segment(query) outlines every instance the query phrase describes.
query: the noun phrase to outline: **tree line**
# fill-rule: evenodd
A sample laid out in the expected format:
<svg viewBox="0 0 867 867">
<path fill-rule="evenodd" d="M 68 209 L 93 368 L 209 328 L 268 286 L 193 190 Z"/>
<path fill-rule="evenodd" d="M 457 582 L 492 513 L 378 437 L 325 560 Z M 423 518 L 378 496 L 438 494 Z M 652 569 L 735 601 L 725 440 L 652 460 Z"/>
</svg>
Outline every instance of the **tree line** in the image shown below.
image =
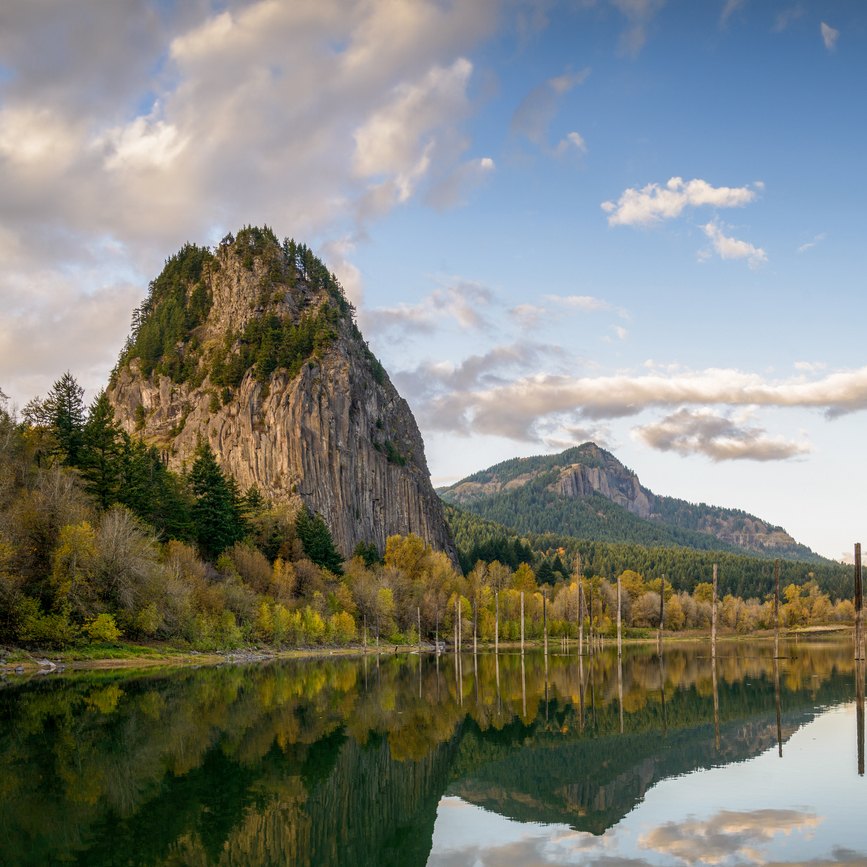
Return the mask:
<svg viewBox="0 0 867 867">
<path fill-rule="evenodd" d="M 465 641 L 518 640 L 523 607 L 525 638 L 538 640 L 547 624 L 549 636 L 577 636 L 580 615 L 587 633 L 612 634 L 616 617 L 614 579 L 622 579 L 624 623 L 638 629 L 658 626 L 659 594 L 665 594 L 665 628 L 673 631 L 707 626 L 711 614 L 706 580 L 680 586 L 676 575 L 643 568 L 639 550 L 630 565 L 611 572 L 598 568 L 604 559 L 583 556 L 581 546 L 541 549 L 537 543 L 481 539 L 489 554 L 464 571 L 416 536 L 390 536 L 382 553 L 372 543 L 362 544 L 345 560 L 336 549 L 325 521 L 299 503 L 270 503 L 253 487 L 243 493 L 222 469 L 207 442 L 199 443 L 192 466 L 183 473 L 170 472 L 157 450 L 120 429 L 107 396 L 101 392 L 88 408 L 75 377 L 68 373 L 57 380 L 45 399 L 31 400 L 18 419 L 0 397 L 0 644 L 65 647 L 79 642 L 159 639 L 198 649 L 231 648 L 257 643 L 278 647 L 322 644 L 415 642 L 453 636 L 457 625 Z M 851 602 L 832 598 L 811 576 L 803 579 L 784 581 L 783 624 L 791 626 L 852 620 Z M 770 626 L 768 593 L 739 597 L 723 585 L 720 613 L 722 625 L 742 633 Z"/>
</svg>

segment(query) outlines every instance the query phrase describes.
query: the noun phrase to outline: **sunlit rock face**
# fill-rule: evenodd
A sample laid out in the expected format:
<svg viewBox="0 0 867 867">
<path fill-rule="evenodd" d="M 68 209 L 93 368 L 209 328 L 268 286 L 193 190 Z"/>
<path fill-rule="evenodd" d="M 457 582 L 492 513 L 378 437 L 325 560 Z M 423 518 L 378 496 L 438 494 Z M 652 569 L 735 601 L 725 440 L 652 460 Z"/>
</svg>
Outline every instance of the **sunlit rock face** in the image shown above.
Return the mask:
<svg viewBox="0 0 867 867">
<path fill-rule="evenodd" d="M 187 276 L 171 278 L 182 283 L 182 291 L 157 280 L 139 314 L 141 336 L 150 316 L 168 318 L 166 304 L 184 305 L 191 326 L 170 350 L 178 356 L 155 364 L 145 356 L 147 342 L 133 334 L 107 391 L 123 429 L 158 446 L 172 470 L 190 467 L 199 441 L 208 441 L 224 470 L 233 476 L 242 491 L 255 484 L 265 497 L 277 502 L 299 499 L 324 517 L 341 552 L 348 556 L 359 542 L 375 543 L 382 552 L 388 535 L 414 533 L 454 557 L 454 548 L 440 502 L 431 485 L 422 440 L 412 413 L 366 345 L 355 324 L 353 311 L 333 277 L 305 248 L 279 244 L 269 230 L 245 230 L 225 241 Z M 292 346 L 287 365 L 273 346 L 281 340 Z M 307 344 L 298 335 L 306 328 L 313 336 Z"/>
</svg>

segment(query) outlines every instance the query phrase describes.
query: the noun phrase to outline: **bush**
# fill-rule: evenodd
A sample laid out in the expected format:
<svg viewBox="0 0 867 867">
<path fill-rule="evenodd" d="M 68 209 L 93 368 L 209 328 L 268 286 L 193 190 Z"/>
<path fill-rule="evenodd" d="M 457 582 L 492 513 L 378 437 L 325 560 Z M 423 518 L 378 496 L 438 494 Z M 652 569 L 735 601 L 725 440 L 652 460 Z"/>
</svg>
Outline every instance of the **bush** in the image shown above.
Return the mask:
<svg viewBox="0 0 867 867">
<path fill-rule="evenodd" d="M 116 642 L 122 635 L 121 631 L 117 626 L 114 617 L 110 614 L 106 613 L 102 613 L 84 626 L 84 632 L 89 636 L 92 641 L 110 643 Z"/>
<path fill-rule="evenodd" d="M 20 631 L 20 638 L 26 644 L 41 646 L 46 646 L 59 649 L 74 644 L 79 635 L 78 628 L 70 621 L 68 609 L 64 609 L 60 613 L 48 614 L 43 614 L 37 602 L 29 597 L 24 600 L 22 624 Z"/>
</svg>

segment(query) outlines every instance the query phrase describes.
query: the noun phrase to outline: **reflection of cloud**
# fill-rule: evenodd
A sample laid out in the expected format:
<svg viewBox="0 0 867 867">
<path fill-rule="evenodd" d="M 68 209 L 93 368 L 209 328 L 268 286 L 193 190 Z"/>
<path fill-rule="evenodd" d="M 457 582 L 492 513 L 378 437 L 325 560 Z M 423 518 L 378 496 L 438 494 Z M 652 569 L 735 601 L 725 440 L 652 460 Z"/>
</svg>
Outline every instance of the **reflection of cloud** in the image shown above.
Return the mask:
<svg viewBox="0 0 867 867">
<path fill-rule="evenodd" d="M 778 834 L 789 834 L 797 830 L 803 831 L 817 827 L 821 820 L 816 814 L 797 810 L 766 809 L 746 812 L 722 811 L 706 820 L 688 819 L 680 823 L 668 822 L 644 835 L 638 840 L 641 846 L 676 858 L 686 864 L 715 864 L 733 856 L 739 856 L 754 862 L 766 862 L 753 847 L 769 842 Z"/>
</svg>

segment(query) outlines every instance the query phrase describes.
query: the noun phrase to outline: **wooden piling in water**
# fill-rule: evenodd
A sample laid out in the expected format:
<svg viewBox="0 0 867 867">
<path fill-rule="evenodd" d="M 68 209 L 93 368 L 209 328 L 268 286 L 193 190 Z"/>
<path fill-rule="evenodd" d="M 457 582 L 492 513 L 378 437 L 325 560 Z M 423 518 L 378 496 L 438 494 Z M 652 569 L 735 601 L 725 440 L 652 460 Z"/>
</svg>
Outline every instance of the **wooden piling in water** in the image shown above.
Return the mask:
<svg viewBox="0 0 867 867">
<path fill-rule="evenodd" d="M 579 577 L 578 586 L 578 611 L 579 633 L 579 643 L 578 648 L 579 658 L 583 653 L 584 625 L 583 620 L 584 616 L 583 609 L 583 589 L 581 581 Z"/>
<path fill-rule="evenodd" d="M 781 759 L 783 755 L 782 740 L 781 715 L 781 694 L 780 683 L 779 660 L 775 655 L 774 662 L 775 705 L 776 713 L 776 725 L 778 749 L 778 755 Z"/>
<path fill-rule="evenodd" d="M 617 582 L 617 646 L 618 658 L 622 657 L 622 608 L 621 585 L 621 580 L 618 575 Z"/>
<path fill-rule="evenodd" d="M 865 699 L 864 662 L 858 659 L 855 666 L 856 688 L 856 727 L 858 776 L 864 776 L 865 768 Z"/>
<path fill-rule="evenodd" d="M 662 654 L 662 649 L 664 617 L 664 594 L 665 576 L 663 575 L 661 580 L 660 591 L 659 627 L 658 628 L 658 653 Z"/>
<path fill-rule="evenodd" d="M 774 655 L 775 659 L 779 659 L 779 600 L 780 578 L 780 563 L 779 559 L 775 559 L 774 564 L 775 591 L 774 600 Z"/>
<path fill-rule="evenodd" d="M 498 654 L 499 646 L 499 594 L 498 589 L 495 592 L 495 654 Z"/>
<path fill-rule="evenodd" d="M 548 644 L 547 608 L 547 587 L 543 591 L 543 624 L 544 646 L 544 653 L 546 660 L 546 664 L 547 666 Z"/>
<path fill-rule="evenodd" d="M 478 599 L 476 594 L 473 601 L 473 650 L 474 658 L 477 653 L 477 638 L 478 606 Z"/>
<path fill-rule="evenodd" d="M 521 644 L 521 652 L 523 657 L 525 646 L 524 610 L 524 591 L 521 591 L 521 601 L 520 605 L 521 625 L 520 636 Z"/>
<path fill-rule="evenodd" d="M 856 542 L 854 554 L 854 563 L 855 591 L 854 596 L 855 618 L 855 659 L 858 660 L 864 659 L 862 630 L 863 628 L 863 596 L 862 577 L 861 544 Z"/>
<path fill-rule="evenodd" d="M 713 563 L 712 598 L 712 612 L 711 635 L 711 652 L 714 663 L 714 680 L 716 676 L 715 666 L 716 654 L 717 626 L 717 610 L 718 588 L 718 564 Z"/>
<path fill-rule="evenodd" d="M 420 655 L 422 648 L 421 618 L 420 620 L 420 606 L 417 606 L 417 616 L 418 638 L 418 649 Z"/>
<path fill-rule="evenodd" d="M 454 645 L 456 656 L 459 652 L 459 599 L 456 597 L 455 606 L 454 635 Z"/>
<path fill-rule="evenodd" d="M 718 753 L 720 747 L 720 728 L 719 705 L 719 699 L 716 655 L 714 654 L 711 661 L 712 669 L 713 708 L 714 720 L 714 738 L 715 748 Z"/>
<path fill-rule="evenodd" d="M 623 699 L 623 683 L 622 658 L 620 654 L 618 654 L 617 666 L 618 676 L 618 694 L 619 714 L 620 734 L 624 734 L 624 722 Z"/>
</svg>

